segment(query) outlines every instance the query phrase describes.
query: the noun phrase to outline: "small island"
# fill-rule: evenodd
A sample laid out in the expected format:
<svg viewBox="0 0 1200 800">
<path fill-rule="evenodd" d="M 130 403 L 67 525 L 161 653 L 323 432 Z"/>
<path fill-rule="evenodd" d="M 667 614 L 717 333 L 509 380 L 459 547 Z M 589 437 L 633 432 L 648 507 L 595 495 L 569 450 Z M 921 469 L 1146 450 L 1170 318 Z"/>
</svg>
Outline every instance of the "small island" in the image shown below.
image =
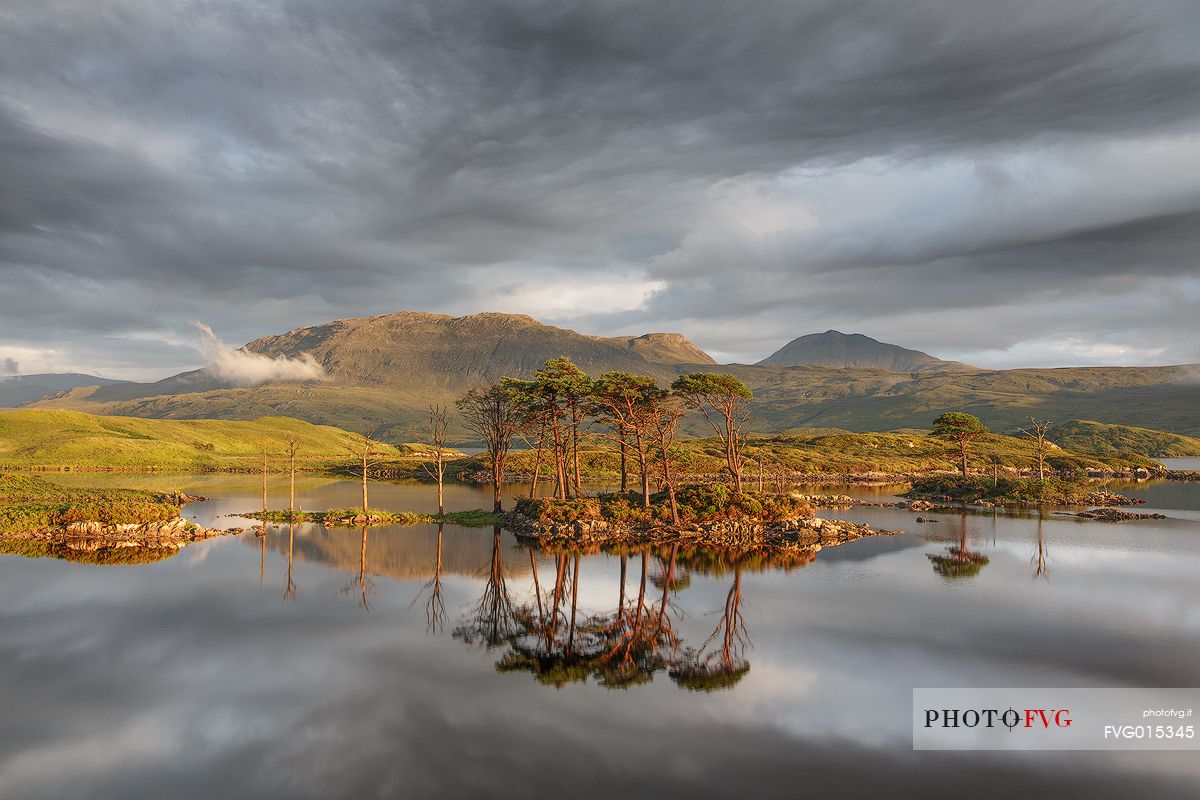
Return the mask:
<svg viewBox="0 0 1200 800">
<path fill-rule="evenodd" d="M 684 544 L 750 555 L 780 556 L 813 554 L 825 547 L 835 546 L 871 536 L 901 534 L 897 531 L 876 530 L 869 525 L 817 518 L 807 498 L 798 494 L 775 494 L 734 490 L 722 484 L 685 486 L 676 493 L 677 523 L 671 523 L 670 498 L 664 493 L 652 494 L 648 503 L 635 494 L 609 493 L 575 499 L 521 499 L 507 516 L 505 525 L 520 538 L 536 541 L 544 549 L 616 549 L 633 546 Z"/>
<path fill-rule="evenodd" d="M 92 489 L 68 488 L 28 475 L 1 474 L 0 479 L 0 554 L 56 557 L 99 564 L 143 563 L 168 557 L 187 544 L 241 531 L 204 528 L 180 516 L 181 506 L 198 499 L 187 495 L 128 489 Z"/>
</svg>

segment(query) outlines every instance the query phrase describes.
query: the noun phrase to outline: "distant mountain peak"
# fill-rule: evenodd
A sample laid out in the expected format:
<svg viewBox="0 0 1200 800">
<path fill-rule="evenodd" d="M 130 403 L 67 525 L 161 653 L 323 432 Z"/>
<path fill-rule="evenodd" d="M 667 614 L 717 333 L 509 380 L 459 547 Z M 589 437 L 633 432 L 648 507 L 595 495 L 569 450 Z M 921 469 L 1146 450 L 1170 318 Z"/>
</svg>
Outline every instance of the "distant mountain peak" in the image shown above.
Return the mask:
<svg viewBox="0 0 1200 800">
<path fill-rule="evenodd" d="M 758 364 L 776 366 L 802 366 L 813 365 L 837 368 L 882 369 L 897 372 L 914 372 L 962 365 L 957 362 L 946 361 L 922 352 L 879 341 L 860 333 L 846 334 L 831 328 L 823 333 L 808 334 L 795 339 Z"/>
<path fill-rule="evenodd" d="M 717 363 L 710 355 L 696 346 L 684 334 L 669 332 L 663 333 L 649 333 L 638 336 L 614 337 L 610 341 L 622 344 L 652 363 L 665 364 L 700 364 L 713 365 Z"/>
</svg>

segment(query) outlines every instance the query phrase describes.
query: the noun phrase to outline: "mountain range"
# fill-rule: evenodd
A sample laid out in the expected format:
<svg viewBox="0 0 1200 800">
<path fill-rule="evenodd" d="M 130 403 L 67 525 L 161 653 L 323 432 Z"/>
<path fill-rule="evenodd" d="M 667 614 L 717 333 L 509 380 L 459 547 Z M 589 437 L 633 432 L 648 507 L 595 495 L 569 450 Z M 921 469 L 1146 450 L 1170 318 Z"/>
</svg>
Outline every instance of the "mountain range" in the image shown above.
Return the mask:
<svg viewBox="0 0 1200 800">
<path fill-rule="evenodd" d="M 354 429 L 383 426 L 389 439 L 409 441 L 419 438 L 430 403 L 450 404 L 470 386 L 509 376 L 528 376 L 548 358 L 566 356 L 592 375 L 615 369 L 652 375 L 664 383 L 687 371 L 716 371 L 737 374 L 754 392 L 755 431 L 776 433 L 817 426 L 855 431 L 924 428 L 942 411 L 965 409 L 998 430 L 1012 430 L 1032 415 L 1058 421 L 1084 419 L 1192 434 L 1200 433 L 1200 369 L 1195 366 L 984 370 L 857 335 L 832 331 L 800 337 L 756 365 L 720 365 L 680 334 L 662 333 L 602 338 L 542 324 L 530 316 L 488 313 L 457 317 L 419 312 L 400 313 L 341 320 L 253 340 L 235 356 L 269 371 L 276 359 L 311 359 L 323 379 L 237 386 L 215 368 L 180 374 L 152 384 L 120 383 L 73 389 L 33 405 L 143 417 L 240 419 L 279 414 Z"/>
<path fill-rule="evenodd" d="M 48 373 L 0 377 L 0 408 L 16 407 L 41 398 L 81 387 L 98 386 L 110 386 L 126 382 L 78 373 Z"/>
</svg>

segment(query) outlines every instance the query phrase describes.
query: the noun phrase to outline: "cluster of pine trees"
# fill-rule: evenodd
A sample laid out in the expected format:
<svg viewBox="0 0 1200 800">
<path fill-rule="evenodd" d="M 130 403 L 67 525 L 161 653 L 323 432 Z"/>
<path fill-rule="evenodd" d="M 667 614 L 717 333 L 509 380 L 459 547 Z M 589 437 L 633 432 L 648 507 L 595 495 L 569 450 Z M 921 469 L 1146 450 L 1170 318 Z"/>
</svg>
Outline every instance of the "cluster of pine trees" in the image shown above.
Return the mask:
<svg viewBox="0 0 1200 800">
<path fill-rule="evenodd" d="M 651 475 L 655 473 L 669 500 L 673 521 L 679 522 L 675 496 L 676 472 L 672 449 L 681 419 L 690 411 L 700 413 L 723 443 L 727 474 L 735 491 L 742 491 L 743 453 L 752 393 L 741 380 L 729 374 L 696 372 L 681 375 L 667 388 L 660 387 L 653 377 L 617 371 L 591 377 L 566 357 L 551 359 L 528 380 L 505 378 L 491 386 L 473 388 L 456 403 L 467 425 L 484 442 L 490 461 L 495 511 L 503 510 L 501 493 L 507 456 L 515 438 L 523 435 L 536 447 L 534 486 L 538 484 L 543 463 L 553 477 L 555 498 L 567 499 L 583 496 L 579 456 L 580 439 L 584 430 L 598 430 L 620 450 L 623 492 L 631 463 L 639 479 L 643 505 L 649 507 Z"/>
</svg>

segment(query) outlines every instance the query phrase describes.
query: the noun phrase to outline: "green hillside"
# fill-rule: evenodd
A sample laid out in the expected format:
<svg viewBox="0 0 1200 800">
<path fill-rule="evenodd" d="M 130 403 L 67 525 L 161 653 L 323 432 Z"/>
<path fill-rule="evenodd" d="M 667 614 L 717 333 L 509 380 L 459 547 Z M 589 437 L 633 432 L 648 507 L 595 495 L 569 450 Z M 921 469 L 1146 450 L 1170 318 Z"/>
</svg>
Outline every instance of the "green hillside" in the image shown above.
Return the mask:
<svg viewBox="0 0 1200 800">
<path fill-rule="evenodd" d="M 1154 457 L 1184 457 L 1200 455 L 1200 439 L 1166 432 L 1137 427 L 1108 424 L 1087 420 L 1073 420 L 1051 429 L 1049 438 L 1063 447 L 1080 452 L 1102 454 L 1125 453 L 1140 453 Z"/>
<path fill-rule="evenodd" d="M 837 475 L 872 473 L 907 475 L 958 469 L 958 454 L 944 441 L 919 433 L 845 433 L 818 435 L 783 435 L 751 436 L 745 446 L 747 481 L 757 481 L 759 462 L 763 465 L 764 482 L 770 483 L 778 473 Z M 974 471 L 990 473 L 994 457 L 1002 469 L 1029 470 L 1036 464 L 1034 444 L 1026 437 L 989 433 L 972 445 L 971 466 Z M 1046 459 L 1048 469 L 1059 471 L 1117 470 L 1160 467 L 1153 459 L 1131 452 L 1087 453 L 1052 445 Z M 686 439 L 678 442 L 678 468 L 683 475 L 713 475 L 723 471 L 724 459 L 721 442 L 715 438 Z M 619 474 L 619 457 L 610 444 L 600 437 L 587 437 L 581 447 L 581 469 L 593 480 L 614 481 Z M 509 470 L 515 474 L 531 475 L 535 460 L 534 450 L 518 450 L 510 453 Z M 480 456 L 453 464 L 452 472 L 485 470 L 487 462 Z M 543 460 L 541 476 L 547 477 L 547 466 Z M 630 461 L 631 476 L 636 469 Z"/>
<path fill-rule="evenodd" d="M 164 469 L 195 470 L 260 468 L 264 446 L 271 452 L 272 469 L 284 469 L 281 452 L 288 436 L 295 436 L 300 445 L 297 464 L 306 468 L 326 467 L 349 463 L 353 434 L 335 428 L 282 417 L 265 417 L 250 421 L 200 420 L 167 420 L 96 416 L 73 411 L 20 409 L 0 411 L 0 467 Z M 386 459 L 401 459 L 421 452 L 420 445 L 379 445 Z"/>
</svg>

